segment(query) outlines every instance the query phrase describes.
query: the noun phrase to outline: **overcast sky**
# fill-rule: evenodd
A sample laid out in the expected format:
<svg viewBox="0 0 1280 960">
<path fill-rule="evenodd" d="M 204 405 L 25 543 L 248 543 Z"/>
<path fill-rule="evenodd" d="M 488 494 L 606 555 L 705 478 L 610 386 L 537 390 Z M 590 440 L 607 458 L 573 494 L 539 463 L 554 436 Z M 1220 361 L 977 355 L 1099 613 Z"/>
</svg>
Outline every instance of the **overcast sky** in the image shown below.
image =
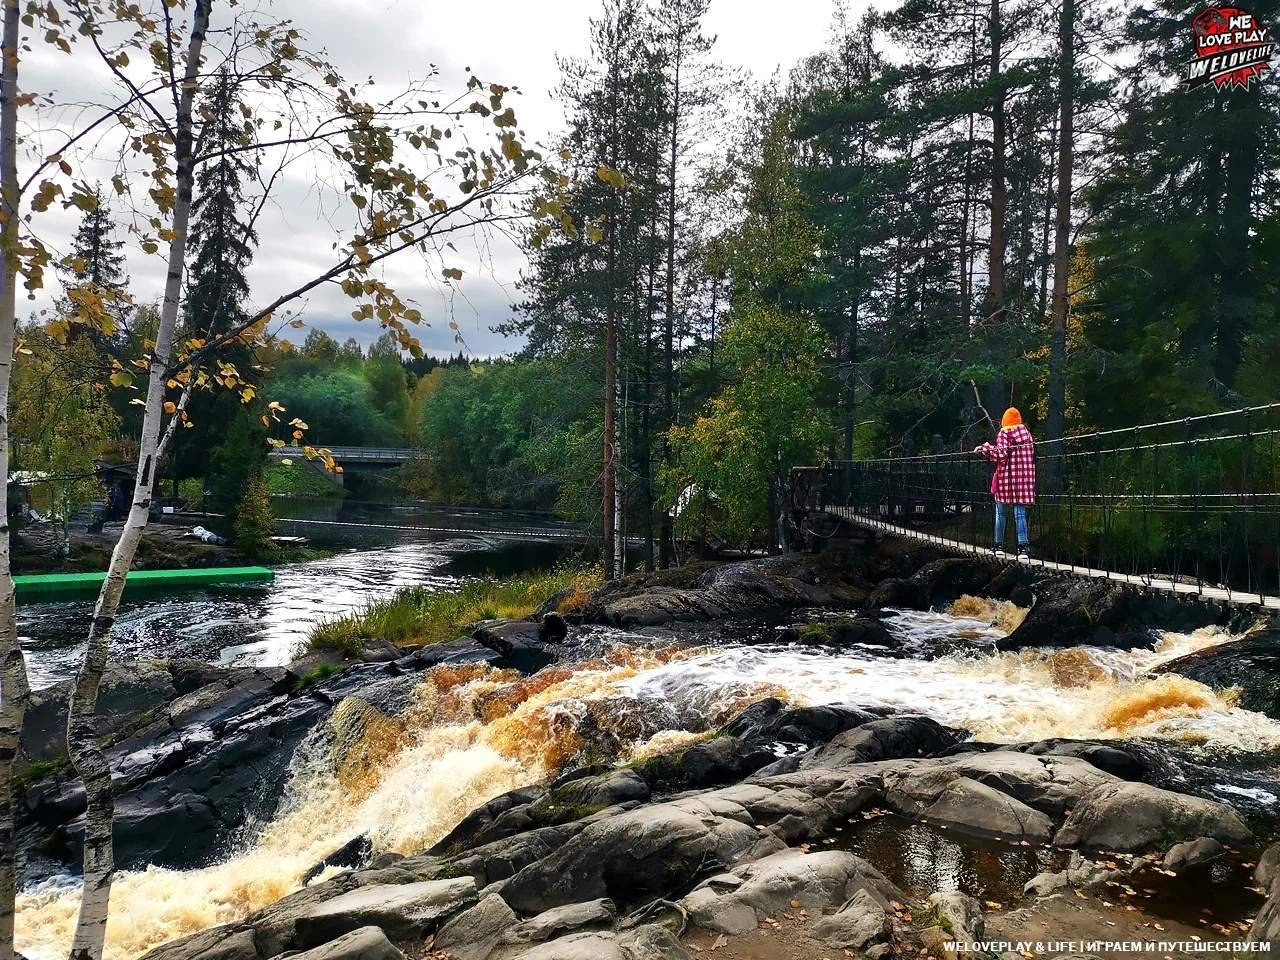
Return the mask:
<svg viewBox="0 0 1280 960">
<path fill-rule="evenodd" d="M 445 0 L 273 0 L 271 13 L 294 21 L 350 81 L 374 76 L 382 87 L 397 87 L 424 75 L 432 62 L 440 68 L 442 90 L 461 90 L 468 66 L 485 81 L 519 86 L 523 95 L 511 101 L 529 141 L 551 144 L 564 123 L 563 107 L 550 96 L 559 81 L 558 56 L 584 56 L 588 49 L 588 19 L 597 13 L 601 0 L 490 0 L 486 5 Z M 482 248 L 460 244 L 457 262 L 467 273 L 450 300 L 420 259 L 407 256 L 386 274 L 401 295 L 416 298 L 429 325 L 418 332 L 425 349 L 433 353 L 457 352 L 447 319 L 454 317 L 471 353 L 482 356 L 508 352 L 519 347 L 488 330 L 509 315 L 523 258 L 511 244 L 500 240 Z M 715 57 L 762 80 L 822 47 L 828 35 L 835 0 L 789 0 L 784 4 L 762 0 L 713 0 L 707 30 L 718 37 Z M 261 222 L 259 246 L 250 276 L 255 298 L 272 296 L 317 274 L 332 258 L 333 228 L 323 220 L 319 195 L 300 167 L 281 192 L 281 203 Z M 352 334 L 366 344 L 379 335 L 376 324 L 350 319 L 351 302 L 338 291 L 321 290 L 303 306 L 307 325 L 323 328 L 341 340 Z M 82 71 L 68 77 L 68 59 L 38 50 L 24 68 L 24 88 L 67 93 L 94 80 Z M 133 295 L 141 301 L 159 298 L 164 261 L 130 250 Z M 74 215 L 52 214 L 39 226 L 42 236 L 62 252 Z M 57 291 L 49 290 L 28 307 L 46 307 Z M 851 8 L 858 13 L 866 0 L 853 0 Z"/>
</svg>

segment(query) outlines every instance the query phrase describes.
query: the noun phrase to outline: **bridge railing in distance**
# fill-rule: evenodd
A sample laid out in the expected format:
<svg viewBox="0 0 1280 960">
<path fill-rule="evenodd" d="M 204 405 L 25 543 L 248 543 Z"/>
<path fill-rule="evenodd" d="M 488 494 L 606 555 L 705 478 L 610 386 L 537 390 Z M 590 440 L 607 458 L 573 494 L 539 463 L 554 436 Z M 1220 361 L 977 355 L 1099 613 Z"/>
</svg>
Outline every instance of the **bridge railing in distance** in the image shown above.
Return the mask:
<svg viewBox="0 0 1280 960">
<path fill-rule="evenodd" d="M 1280 403 L 1172 421 L 1076 435 L 1036 444 L 1038 500 L 1029 510 L 1033 554 L 1040 561 L 1184 587 L 1242 600 L 1280 598 Z M 993 548 L 994 509 L 990 486 L 993 466 L 984 456 L 965 450 L 910 456 L 834 462 L 819 468 L 797 468 L 792 491 L 812 509 L 984 550 Z M 1014 549 L 1014 519 L 1009 514 L 1005 550 Z"/>
</svg>

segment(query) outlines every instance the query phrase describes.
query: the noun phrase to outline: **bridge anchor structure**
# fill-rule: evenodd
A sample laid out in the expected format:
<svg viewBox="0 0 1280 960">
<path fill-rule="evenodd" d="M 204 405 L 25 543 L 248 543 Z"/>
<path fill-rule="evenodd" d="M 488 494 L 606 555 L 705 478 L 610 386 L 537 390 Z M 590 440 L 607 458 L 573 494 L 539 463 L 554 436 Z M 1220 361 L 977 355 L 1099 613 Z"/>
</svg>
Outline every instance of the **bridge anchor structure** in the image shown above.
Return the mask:
<svg viewBox="0 0 1280 960">
<path fill-rule="evenodd" d="M 1110 580 L 1184 596 L 1280 610 L 1280 403 L 1183 419 L 1076 435 L 1036 444 L 1038 494 L 1029 511 L 1032 563 L 1066 574 Z M 955 553 L 989 553 L 994 547 L 993 499 L 989 491 L 992 466 L 983 456 L 965 450 L 832 462 L 816 467 L 796 467 L 791 474 L 789 529 L 809 549 L 868 529 L 915 540 Z"/>
</svg>

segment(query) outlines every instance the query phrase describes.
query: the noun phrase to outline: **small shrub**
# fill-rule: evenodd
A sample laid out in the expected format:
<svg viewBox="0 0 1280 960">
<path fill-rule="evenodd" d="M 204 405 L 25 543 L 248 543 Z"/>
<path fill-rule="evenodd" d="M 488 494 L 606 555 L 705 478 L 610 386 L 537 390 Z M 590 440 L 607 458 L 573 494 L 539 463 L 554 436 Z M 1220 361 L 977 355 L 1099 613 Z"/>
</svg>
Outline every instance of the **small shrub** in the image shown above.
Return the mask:
<svg viewBox="0 0 1280 960">
<path fill-rule="evenodd" d="M 358 613 L 321 624 L 310 633 L 309 644 L 313 649 L 335 650 L 346 653 L 356 652 L 361 638 L 377 638 L 397 645 L 430 644 L 451 640 L 458 636 L 464 626 L 484 620 L 526 618 L 550 598 L 572 587 L 586 591 L 594 575 L 579 571 L 557 570 L 523 575 L 501 580 L 489 579 L 467 581 L 454 593 L 422 587 L 403 588 L 387 600 L 373 604 Z"/>
<path fill-rule="evenodd" d="M 342 667 L 336 664 L 322 663 L 312 670 L 298 678 L 294 689 L 298 691 L 304 690 L 342 671 Z"/>
<path fill-rule="evenodd" d="M 238 506 L 234 523 L 235 545 L 250 558 L 262 559 L 270 557 L 274 550 L 273 533 L 274 523 L 269 494 L 261 473 L 253 475 L 247 483 L 243 496 Z"/>
</svg>

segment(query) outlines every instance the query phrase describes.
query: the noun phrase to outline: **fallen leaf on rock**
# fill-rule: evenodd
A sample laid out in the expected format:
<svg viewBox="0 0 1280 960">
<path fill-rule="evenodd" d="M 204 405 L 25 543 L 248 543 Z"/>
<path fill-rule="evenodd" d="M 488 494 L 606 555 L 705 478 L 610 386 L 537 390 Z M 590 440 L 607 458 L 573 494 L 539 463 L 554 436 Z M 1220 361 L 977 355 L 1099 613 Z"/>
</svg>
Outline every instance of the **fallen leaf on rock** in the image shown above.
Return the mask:
<svg viewBox="0 0 1280 960">
<path fill-rule="evenodd" d="M 789 904 L 791 908 L 796 909 L 800 909 L 802 905 L 799 900 L 792 899 Z"/>
<path fill-rule="evenodd" d="M 992 901 L 985 901 L 985 906 L 990 909 L 994 910 L 998 910 L 1002 909 L 1002 904 L 998 902 Z"/>
</svg>

